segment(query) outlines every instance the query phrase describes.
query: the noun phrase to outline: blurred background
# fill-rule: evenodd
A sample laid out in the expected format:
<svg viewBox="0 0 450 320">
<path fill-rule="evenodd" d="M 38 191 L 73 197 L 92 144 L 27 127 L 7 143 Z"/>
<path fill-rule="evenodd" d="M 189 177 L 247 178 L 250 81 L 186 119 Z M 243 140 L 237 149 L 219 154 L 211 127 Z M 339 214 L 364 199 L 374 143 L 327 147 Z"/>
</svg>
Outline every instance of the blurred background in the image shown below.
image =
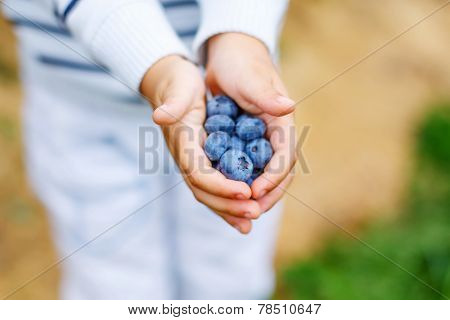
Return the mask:
<svg viewBox="0 0 450 320">
<path fill-rule="evenodd" d="M 384 255 L 440 292 L 450 297 L 450 11 L 447 7 L 301 103 L 295 113 L 299 128 L 310 126 L 311 130 L 302 148 L 302 153 L 311 173 L 306 173 L 298 168 L 296 178 L 285 198 L 286 207 L 280 234 L 275 264 L 278 272 L 278 287 L 274 297 L 286 299 L 439 299 L 443 297 L 386 259 Z M 281 42 L 282 73 L 293 99 L 301 99 L 325 82 L 423 17 L 446 0 L 292 0 Z M 24 172 L 20 120 L 21 91 L 18 78 L 14 38 L 9 24 L 0 17 L 0 295 L 6 294 L 55 261 L 55 255 L 44 210 L 29 189 Z M 58 268 L 52 270 L 14 295 L 15 299 L 57 299 Z M 360 242 L 329 221 L 338 225 L 359 238 Z"/>
</svg>

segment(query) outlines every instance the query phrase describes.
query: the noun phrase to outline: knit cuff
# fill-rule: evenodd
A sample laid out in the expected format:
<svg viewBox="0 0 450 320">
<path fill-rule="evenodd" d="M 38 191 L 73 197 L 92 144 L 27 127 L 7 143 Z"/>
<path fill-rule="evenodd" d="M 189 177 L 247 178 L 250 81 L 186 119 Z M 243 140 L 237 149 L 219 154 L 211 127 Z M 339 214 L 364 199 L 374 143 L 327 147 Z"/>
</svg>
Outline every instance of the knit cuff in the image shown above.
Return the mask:
<svg viewBox="0 0 450 320">
<path fill-rule="evenodd" d="M 281 28 L 284 15 L 288 4 L 288 0 L 230 0 L 226 1 L 220 0 L 202 0 L 200 4 L 202 12 L 202 21 L 198 32 L 193 44 L 193 52 L 197 55 L 197 59 L 200 63 L 204 63 L 205 53 L 204 55 L 205 44 L 209 38 L 220 33 L 233 32 L 237 32 L 246 34 L 256 38 L 263 42 L 267 47 L 271 54 L 275 56 L 278 38 Z"/>
</svg>

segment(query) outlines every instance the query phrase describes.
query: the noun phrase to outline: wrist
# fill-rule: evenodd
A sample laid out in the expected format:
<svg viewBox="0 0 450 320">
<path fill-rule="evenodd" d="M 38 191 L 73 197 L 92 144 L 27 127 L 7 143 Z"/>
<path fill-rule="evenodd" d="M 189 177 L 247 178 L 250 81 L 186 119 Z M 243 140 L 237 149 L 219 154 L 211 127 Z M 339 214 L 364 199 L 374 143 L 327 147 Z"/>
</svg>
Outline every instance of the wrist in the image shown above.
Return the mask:
<svg viewBox="0 0 450 320">
<path fill-rule="evenodd" d="M 266 45 L 260 40 L 254 37 L 244 33 L 234 32 L 228 32 L 224 33 L 218 34 L 210 38 L 207 43 L 207 62 L 214 59 L 217 55 L 222 53 L 225 50 L 229 51 L 234 49 L 241 54 L 245 54 L 257 57 L 266 57 L 270 60 L 270 54 L 268 49 Z"/>
</svg>

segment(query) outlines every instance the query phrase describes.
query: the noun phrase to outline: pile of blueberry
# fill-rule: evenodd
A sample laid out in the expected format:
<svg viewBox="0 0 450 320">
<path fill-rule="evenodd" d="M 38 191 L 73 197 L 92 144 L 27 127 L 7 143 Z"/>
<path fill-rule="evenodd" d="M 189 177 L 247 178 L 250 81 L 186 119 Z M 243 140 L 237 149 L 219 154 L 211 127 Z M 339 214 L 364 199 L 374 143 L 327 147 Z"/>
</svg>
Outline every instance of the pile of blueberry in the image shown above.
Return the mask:
<svg viewBox="0 0 450 320">
<path fill-rule="evenodd" d="M 270 142 L 264 138 L 266 130 L 266 126 L 263 120 L 243 112 L 231 98 L 220 95 L 209 100 L 207 104 L 207 118 L 204 125 L 205 129 L 208 134 L 204 147 L 205 153 L 212 162 L 214 167 L 221 172 L 229 179 L 246 182 L 249 186 L 262 173 L 264 168 L 274 154 Z"/>
</svg>

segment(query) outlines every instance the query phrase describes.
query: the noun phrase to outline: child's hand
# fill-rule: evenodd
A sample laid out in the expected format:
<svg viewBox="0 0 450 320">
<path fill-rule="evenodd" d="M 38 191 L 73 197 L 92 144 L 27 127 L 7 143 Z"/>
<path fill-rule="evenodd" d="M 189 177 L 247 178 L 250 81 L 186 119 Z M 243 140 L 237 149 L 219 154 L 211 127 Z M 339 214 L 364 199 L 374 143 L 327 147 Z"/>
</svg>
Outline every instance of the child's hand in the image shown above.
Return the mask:
<svg viewBox="0 0 450 320">
<path fill-rule="evenodd" d="M 248 233 L 251 229 L 251 219 L 259 216 L 261 212 L 259 204 L 251 198 L 251 189 L 243 182 L 228 180 L 212 167 L 203 150 L 203 144 L 206 137 L 203 127 L 205 116 L 205 88 L 204 81 L 198 68 L 188 61 L 178 56 L 169 56 L 162 59 L 152 66 L 144 77 L 141 86 L 141 91 L 152 103 L 156 108 L 153 114 L 154 121 L 162 127 L 166 142 L 188 185 L 191 189 L 196 199 L 210 208 L 231 225 L 243 233 Z"/>
<path fill-rule="evenodd" d="M 268 125 L 268 136 L 274 149 L 274 155 L 265 169 L 265 173 L 252 184 L 253 198 L 257 199 L 263 212 L 271 208 L 283 195 L 283 189 L 287 187 L 292 178 L 291 172 L 296 160 L 295 146 L 296 136 L 293 118 L 294 102 L 287 97 L 287 92 L 279 76 L 266 47 L 259 40 L 243 34 L 235 33 L 226 33 L 215 36 L 208 41 L 207 56 L 207 68 L 206 83 L 214 94 L 223 92 L 231 97 L 244 109 L 251 113 L 259 115 Z"/>
</svg>

